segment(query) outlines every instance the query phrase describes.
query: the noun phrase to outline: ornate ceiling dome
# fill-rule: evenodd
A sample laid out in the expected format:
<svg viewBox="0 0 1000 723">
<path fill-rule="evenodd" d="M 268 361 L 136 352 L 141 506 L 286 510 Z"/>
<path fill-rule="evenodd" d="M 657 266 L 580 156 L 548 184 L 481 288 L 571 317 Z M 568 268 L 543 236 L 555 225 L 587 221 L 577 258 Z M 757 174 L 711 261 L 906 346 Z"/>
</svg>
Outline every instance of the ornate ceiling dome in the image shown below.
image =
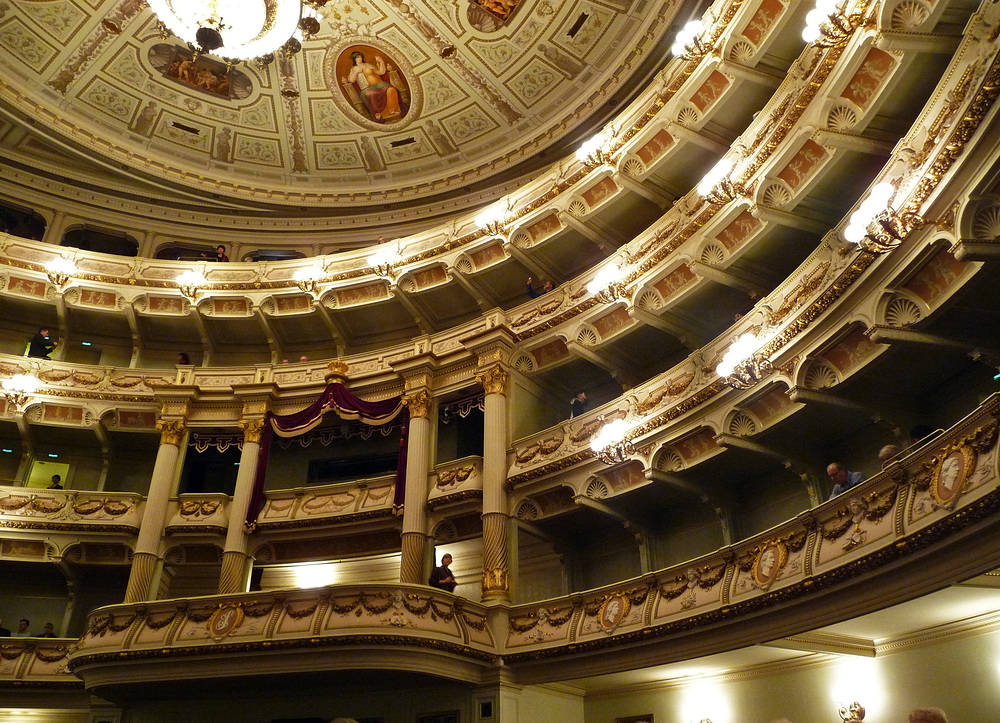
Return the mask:
<svg viewBox="0 0 1000 723">
<path fill-rule="evenodd" d="M 318 8 L 319 31 L 303 40 L 301 53 L 276 52 L 274 62 L 229 64 L 215 56 L 197 52 L 165 28 L 149 5 L 139 0 L 28 0 L 0 6 L 0 99 L 7 126 L 3 151 L 8 165 L 46 174 L 72 186 L 105 189 L 139 201 L 207 211 L 302 212 L 328 216 L 356 216 L 377 224 L 377 214 L 443 214 L 456 208 L 455 197 L 466 196 L 469 203 L 484 203 L 565 154 L 644 84 L 666 59 L 671 25 L 689 17 L 701 3 L 618 0 L 496 0 L 422 1 L 330 0 Z M 233 10 L 217 11 L 224 25 L 239 25 Z M 179 12 L 187 3 L 156 1 Z M 269 3 L 249 3 L 267 16 Z M 254 48 L 260 32 L 242 39 Z"/>
</svg>

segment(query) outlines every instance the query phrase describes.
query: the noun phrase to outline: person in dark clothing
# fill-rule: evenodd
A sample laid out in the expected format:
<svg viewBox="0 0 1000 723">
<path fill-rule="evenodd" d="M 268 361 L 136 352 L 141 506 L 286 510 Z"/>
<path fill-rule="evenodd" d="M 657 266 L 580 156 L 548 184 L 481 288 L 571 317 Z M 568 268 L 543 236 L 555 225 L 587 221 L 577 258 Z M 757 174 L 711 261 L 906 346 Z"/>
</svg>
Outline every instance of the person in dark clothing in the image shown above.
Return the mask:
<svg viewBox="0 0 1000 723">
<path fill-rule="evenodd" d="M 433 587 L 451 592 L 456 588 L 457 584 L 449 567 L 452 561 L 452 556 L 446 553 L 441 560 L 441 565 L 433 569 L 429 578 L 428 584 Z"/>
<path fill-rule="evenodd" d="M 36 637 L 47 638 L 53 638 L 57 637 L 54 631 L 53 623 L 49 622 L 46 622 L 43 628 L 43 632 Z"/>
<path fill-rule="evenodd" d="M 51 477 L 51 483 L 48 487 L 48 489 L 58 490 L 62 490 L 64 488 L 61 484 L 61 475 L 56 474 Z"/>
<path fill-rule="evenodd" d="M 50 339 L 49 329 L 43 326 L 32 338 L 29 345 L 28 356 L 36 358 L 49 359 L 49 354 L 54 350 L 58 343 Z"/>
<path fill-rule="evenodd" d="M 0 637 L 11 637 L 11 631 L 2 625 L 2 619 L 0 619 Z"/>
<path fill-rule="evenodd" d="M 582 415 L 586 411 L 587 405 L 587 396 L 583 390 L 579 390 L 571 402 L 571 418 Z"/>
<path fill-rule="evenodd" d="M 529 277 L 526 283 L 526 289 L 527 295 L 532 299 L 537 298 L 543 293 L 536 290 L 533 284 L 533 279 Z"/>
<path fill-rule="evenodd" d="M 226 253 L 225 246 L 219 245 L 216 250 L 216 254 L 202 254 L 202 257 L 211 261 L 222 262 L 229 262 L 229 258 Z"/>
</svg>

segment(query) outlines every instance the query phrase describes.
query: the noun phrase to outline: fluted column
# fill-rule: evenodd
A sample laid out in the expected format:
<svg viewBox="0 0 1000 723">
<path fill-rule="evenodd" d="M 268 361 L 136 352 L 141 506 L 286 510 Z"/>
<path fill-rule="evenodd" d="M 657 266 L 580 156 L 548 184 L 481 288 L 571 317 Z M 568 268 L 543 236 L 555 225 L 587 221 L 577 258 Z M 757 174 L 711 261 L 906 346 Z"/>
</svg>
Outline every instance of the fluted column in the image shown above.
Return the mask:
<svg viewBox="0 0 1000 723">
<path fill-rule="evenodd" d="M 485 389 L 484 410 L 483 492 L 483 549 L 482 602 L 509 602 L 508 527 L 509 519 L 506 494 L 507 404 L 506 389 L 509 373 L 498 363 L 476 375 L 477 380 Z"/>
<path fill-rule="evenodd" d="M 159 551 L 169 499 L 174 489 L 176 481 L 176 466 L 185 429 L 184 420 L 161 420 L 156 423 L 161 435 L 161 440 L 154 466 L 129 578 L 124 602 L 129 603 L 149 599 L 151 583 L 159 560 Z"/>
<path fill-rule="evenodd" d="M 424 567 L 425 551 L 427 536 L 426 507 L 428 492 L 428 477 L 430 468 L 431 436 L 430 410 L 432 399 L 427 390 L 421 390 L 407 397 L 410 416 L 407 447 L 407 461 L 405 477 L 405 502 L 403 512 L 401 559 L 400 568 L 400 580 L 404 583 L 425 583 L 427 578 Z"/>
<path fill-rule="evenodd" d="M 233 499 L 229 512 L 229 520 L 219 584 L 219 594 L 228 594 L 247 591 L 251 559 L 247 552 L 249 534 L 244 525 L 248 508 L 252 497 L 259 456 L 261 435 L 265 421 L 262 417 L 240 420 L 240 427 L 244 435 L 239 467 Z"/>
</svg>

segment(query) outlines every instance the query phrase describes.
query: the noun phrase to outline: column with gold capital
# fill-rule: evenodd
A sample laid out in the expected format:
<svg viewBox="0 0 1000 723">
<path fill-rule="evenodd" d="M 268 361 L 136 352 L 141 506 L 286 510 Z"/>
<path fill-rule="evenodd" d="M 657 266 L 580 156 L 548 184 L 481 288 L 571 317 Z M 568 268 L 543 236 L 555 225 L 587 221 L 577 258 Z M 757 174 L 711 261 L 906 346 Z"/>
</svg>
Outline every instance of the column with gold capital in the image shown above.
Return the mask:
<svg viewBox="0 0 1000 723">
<path fill-rule="evenodd" d="M 239 424 L 243 434 L 243 443 L 233 500 L 229 510 L 229 521 L 223 557 L 219 585 L 219 594 L 228 594 L 246 591 L 249 583 L 251 559 L 247 552 L 249 534 L 244 525 L 252 496 L 259 458 L 261 434 L 265 423 L 264 417 L 242 419 Z"/>
<path fill-rule="evenodd" d="M 510 589 L 508 555 L 508 529 L 509 519 L 505 486 L 507 469 L 507 401 L 506 392 L 508 373 L 501 364 L 496 364 L 476 374 L 476 378 L 484 389 L 483 503 L 482 507 L 483 539 L 482 602 L 510 602 Z"/>
<path fill-rule="evenodd" d="M 410 414 L 407 447 L 407 461 L 405 475 L 405 491 L 402 529 L 400 575 L 401 582 L 418 584 L 426 582 L 424 562 L 427 533 L 427 515 L 428 477 L 430 468 L 431 440 L 432 440 L 430 414 L 432 399 L 426 388 L 407 396 L 407 404 Z"/>
<path fill-rule="evenodd" d="M 176 467 L 185 430 L 185 423 L 183 419 L 170 420 L 160 419 L 156 425 L 161 434 L 160 444 L 155 462 L 131 568 L 124 603 L 139 602 L 150 598 L 152 580 L 160 559 L 159 552 L 169 500 L 176 486 Z"/>
</svg>

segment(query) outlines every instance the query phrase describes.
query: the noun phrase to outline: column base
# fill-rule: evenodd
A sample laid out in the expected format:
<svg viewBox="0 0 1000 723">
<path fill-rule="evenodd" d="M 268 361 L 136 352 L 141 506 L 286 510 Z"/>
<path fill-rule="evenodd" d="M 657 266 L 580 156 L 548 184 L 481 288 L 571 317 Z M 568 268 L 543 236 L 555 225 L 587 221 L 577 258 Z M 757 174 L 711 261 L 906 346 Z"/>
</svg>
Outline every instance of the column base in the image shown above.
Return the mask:
<svg viewBox="0 0 1000 723">
<path fill-rule="evenodd" d="M 149 598 L 150 586 L 159 559 L 157 555 L 150 553 L 134 553 L 124 603 L 142 602 Z"/>
<path fill-rule="evenodd" d="M 231 550 L 223 552 L 219 586 L 219 594 L 233 594 L 246 592 L 249 585 L 251 557 L 240 551 Z"/>
</svg>

